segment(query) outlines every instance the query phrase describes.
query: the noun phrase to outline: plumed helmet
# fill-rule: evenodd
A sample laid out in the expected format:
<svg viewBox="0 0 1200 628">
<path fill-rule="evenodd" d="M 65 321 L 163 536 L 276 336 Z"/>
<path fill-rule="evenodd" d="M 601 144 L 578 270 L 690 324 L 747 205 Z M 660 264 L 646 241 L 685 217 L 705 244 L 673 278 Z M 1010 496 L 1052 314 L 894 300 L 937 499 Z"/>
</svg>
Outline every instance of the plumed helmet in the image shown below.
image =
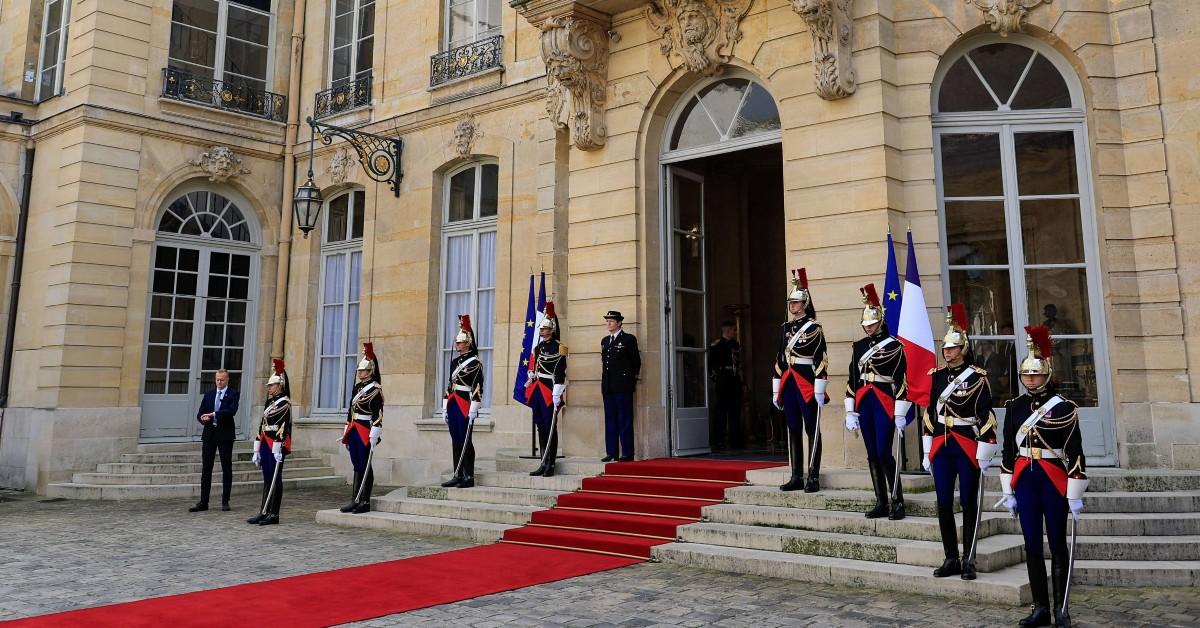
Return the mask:
<svg viewBox="0 0 1200 628">
<path fill-rule="evenodd" d="M 464 342 L 468 343 L 471 349 L 476 349 L 475 335 L 472 329 L 469 314 L 460 314 L 458 318 L 459 322 L 459 330 L 455 337 L 454 342 L 459 343 Z"/>
<path fill-rule="evenodd" d="M 1049 328 L 1043 324 L 1038 326 L 1026 326 L 1028 355 L 1022 360 L 1019 370 L 1020 375 L 1045 375 L 1048 383 L 1053 371 L 1051 362 L 1053 347 Z"/>
<path fill-rule="evenodd" d="M 864 306 L 862 313 L 861 324 L 864 327 L 883 322 L 884 318 L 884 310 L 873 283 L 866 285 L 860 289 Z"/>
<path fill-rule="evenodd" d="M 363 354 L 356 369 L 360 371 L 365 370 L 370 371 L 371 375 L 371 379 L 378 383 L 381 381 L 381 377 L 378 358 L 373 349 L 373 343 L 369 342 L 363 342 Z"/>
<path fill-rule="evenodd" d="M 557 318 L 555 314 L 553 302 L 548 300 L 546 306 L 544 316 L 538 326 L 539 329 L 549 329 L 553 331 L 557 331 Z"/>
<path fill-rule="evenodd" d="M 787 302 L 800 302 L 806 305 L 810 302 L 810 296 L 807 279 L 806 268 L 792 269 L 792 277 L 791 281 L 792 287 L 788 295 Z"/>
<path fill-rule="evenodd" d="M 968 324 L 965 305 L 961 303 L 955 303 L 947 306 L 946 323 L 947 329 L 942 342 L 942 348 L 962 347 L 964 351 L 969 350 Z"/>
<path fill-rule="evenodd" d="M 290 396 L 290 385 L 283 360 L 279 358 L 272 358 L 272 371 L 267 380 L 267 385 L 281 384 L 281 394 L 285 396 Z"/>
</svg>

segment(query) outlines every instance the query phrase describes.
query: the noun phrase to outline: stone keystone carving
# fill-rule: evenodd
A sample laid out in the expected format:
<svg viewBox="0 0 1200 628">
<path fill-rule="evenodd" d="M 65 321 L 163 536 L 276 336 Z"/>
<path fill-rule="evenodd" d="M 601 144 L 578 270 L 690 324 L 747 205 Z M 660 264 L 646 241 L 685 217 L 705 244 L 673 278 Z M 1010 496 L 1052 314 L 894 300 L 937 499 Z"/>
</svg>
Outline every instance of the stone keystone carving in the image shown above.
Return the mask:
<svg viewBox="0 0 1200 628">
<path fill-rule="evenodd" d="M 356 161 L 343 146 L 335 151 L 330 160 L 327 170 L 327 174 L 334 185 L 340 185 L 345 182 Z"/>
<path fill-rule="evenodd" d="M 455 150 L 459 157 L 465 158 L 471 155 L 473 151 L 473 143 L 479 138 L 483 136 L 483 131 L 479 128 L 477 120 L 473 114 L 467 113 L 460 118 L 455 128 L 450 144 Z"/>
<path fill-rule="evenodd" d="M 547 71 L 547 111 L 552 121 L 560 128 L 573 127 L 573 143 L 581 150 L 593 150 L 602 147 L 606 140 L 606 126 L 604 116 L 607 89 L 608 47 L 607 26 L 583 17 L 559 15 L 547 18 L 541 25 L 541 45 L 542 55 Z M 568 95 L 570 100 L 569 122 L 564 120 L 563 113 Z"/>
<path fill-rule="evenodd" d="M 249 174 L 250 170 L 242 165 L 242 159 L 235 154 L 232 149 L 226 146 L 214 145 L 194 159 L 189 162 L 191 165 L 198 166 L 207 174 L 210 181 L 219 182 L 225 182 L 233 177 L 244 174 Z"/>
<path fill-rule="evenodd" d="M 851 13 L 852 0 L 791 0 L 792 8 L 807 23 L 813 42 L 813 62 L 816 92 L 823 99 L 834 100 L 846 97 L 856 91 L 856 80 L 852 56 L 853 20 Z"/>
<path fill-rule="evenodd" d="M 712 76 L 720 72 L 721 66 L 731 60 L 733 47 L 741 38 L 740 23 L 751 7 L 751 0 L 654 0 L 646 7 L 646 16 L 651 26 L 661 38 L 660 49 L 669 60 L 672 53 L 679 55 L 688 69 L 703 76 Z"/>
<path fill-rule="evenodd" d="M 990 26 L 992 31 L 1006 37 L 1009 33 L 1022 31 L 1028 12 L 1044 3 L 1048 4 L 1053 0 L 965 0 L 983 12 L 985 21 Z"/>
</svg>

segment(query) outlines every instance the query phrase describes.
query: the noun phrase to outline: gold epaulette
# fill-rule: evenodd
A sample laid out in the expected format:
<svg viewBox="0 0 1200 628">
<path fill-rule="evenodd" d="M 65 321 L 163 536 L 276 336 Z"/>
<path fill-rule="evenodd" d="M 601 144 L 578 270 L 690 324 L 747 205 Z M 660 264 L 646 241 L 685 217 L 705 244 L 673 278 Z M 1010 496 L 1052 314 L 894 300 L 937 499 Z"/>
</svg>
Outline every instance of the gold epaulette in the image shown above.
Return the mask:
<svg viewBox="0 0 1200 628">
<path fill-rule="evenodd" d="M 560 342 L 559 345 L 559 354 L 565 357 L 568 353 L 568 349 L 566 345 Z"/>
<path fill-rule="evenodd" d="M 972 368 L 982 376 L 986 376 L 988 372 L 984 369 L 977 366 L 972 365 Z"/>
<path fill-rule="evenodd" d="M 935 374 L 938 371 L 945 367 L 936 367 L 931 369 L 930 369 L 927 374 L 931 376 Z"/>
</svg>

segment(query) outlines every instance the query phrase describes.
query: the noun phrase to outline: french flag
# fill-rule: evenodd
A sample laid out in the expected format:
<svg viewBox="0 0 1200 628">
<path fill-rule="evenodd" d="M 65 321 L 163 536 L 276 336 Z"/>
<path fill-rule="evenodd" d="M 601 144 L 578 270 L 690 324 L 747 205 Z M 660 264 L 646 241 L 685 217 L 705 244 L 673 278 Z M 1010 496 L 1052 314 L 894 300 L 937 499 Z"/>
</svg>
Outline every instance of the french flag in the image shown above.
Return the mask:
<svg viewBox="0 0 1200 628">
<path fill-rule="evenodd" d="M 932 330 L 926 309 L 926 302 L 923 294 L 911 232 L 909 232 L 906 271 L 898 326 L 895 333 L 904 346 L 907 365 L 906 377 L 908 389 L 908 398 L 916 406 L 927 407 L 930 402 L 930 395 L 932 379 L 928 372 L 936 366 L 936 356 Z"/>
</svg>

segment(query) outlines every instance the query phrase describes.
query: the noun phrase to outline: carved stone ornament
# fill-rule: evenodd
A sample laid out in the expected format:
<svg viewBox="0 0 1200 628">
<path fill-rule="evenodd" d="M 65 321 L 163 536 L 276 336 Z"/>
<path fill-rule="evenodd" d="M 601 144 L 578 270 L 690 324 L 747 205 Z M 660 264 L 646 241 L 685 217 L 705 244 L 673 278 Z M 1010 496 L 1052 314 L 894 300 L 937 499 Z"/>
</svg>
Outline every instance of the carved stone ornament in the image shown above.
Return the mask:
<svg viewBox="0 0 1200 628">
<path fill-rule="evenodd" d="M 751 0 L 654 0 L 647 6 L 646 15 L 651 26 L 661 38 L 660 47 L 663 54 L 669 58 L 674 53 L 680 56 L 688 69 L 703 76 L 713 76 L 720 72 L 723 64 L 728 63 L 732 56 L 732 49 L 741 38 L 740 23 L 750 9 Z"/>
<path fill-rule="evenodd" d="M 343 146 L 335 151 L 330 160 L 327 170 L 327 174 L 333 185 L 341 185 L 347 178 L 356 161 Z"/>
<path fill-rule="evenodd" d="M 460 118 L 455 128 L 450 144 L 455 150 L 459 157 L 466 158 L 472 154 L 474 141 L 483 136 L 483 134 L 474 115 L 468 113 Z"/>
<path fill-rule="evenodd" d="M 792 8 L 807 23 L 813 42 L 813 62 L 816 92 L 822 99 L 835 100 L 849 96 L 856 91 L 856 79 L 852 56 L 853 20 L 851 12 L 852 0 L 791 0 Z"/>
<path fill-rule="evenodd" d="M 572 127 L 574 145 L 581 150 L 593 150 L 602 147 L 606 141 L 606 126 L 604 116 L 607 89 L 608 49 L 607 26 L 593 20 L 573 15 L 565 16 L 548 17 L 541 25 L 541 45 L 542 55 L 547 71 L 547 110 L 551 119 L 559 128 Z M 563 114 L 568 96 L 570 101 L 570 121 L 564 120 Z"/>
<path fill-rule="evenodd" d="M 985 21 L 990 26 L 992 31 L 998 33 L 1002 36 L 1006 36 L 1010 33 L 1022 31 L 1028 12 L 1044 3 L 1048 4 L 1053 0 L 965 0 L 983 12 Z"/>
<path fill-rule="evenodd" d="M 233 177 L 244 174 L 249 174 L 250 170 L 242 165 L 242 160 L 227 146 L 214 145 L 194 159 L 188 162 L 192 165 L 199 166 L 208 176 L 209 181 L 224 183 Z"/>
</svg>

